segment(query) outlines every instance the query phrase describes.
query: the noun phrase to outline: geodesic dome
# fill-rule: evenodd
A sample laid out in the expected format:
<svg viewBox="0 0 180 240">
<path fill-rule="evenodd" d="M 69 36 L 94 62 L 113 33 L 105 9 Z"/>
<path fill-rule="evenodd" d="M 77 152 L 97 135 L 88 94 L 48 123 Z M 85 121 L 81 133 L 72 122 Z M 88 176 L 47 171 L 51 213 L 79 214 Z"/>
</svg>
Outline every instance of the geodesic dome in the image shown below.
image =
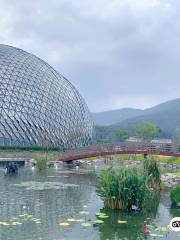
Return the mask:
<svg viewBox="0 0 180 240">
<path fill-rule="evenodd" d="M 73 85 L 44 61 L 37 57 L 20 49 L 5 45 L 0 44 L 0 145 L 11 146 L 39 146 L 43 145 L 54 146 L 71 147 L 82 146 L 90 144 L 92 138 L 93 126 L 89 111 L 85 102 Z"/>
</svg>

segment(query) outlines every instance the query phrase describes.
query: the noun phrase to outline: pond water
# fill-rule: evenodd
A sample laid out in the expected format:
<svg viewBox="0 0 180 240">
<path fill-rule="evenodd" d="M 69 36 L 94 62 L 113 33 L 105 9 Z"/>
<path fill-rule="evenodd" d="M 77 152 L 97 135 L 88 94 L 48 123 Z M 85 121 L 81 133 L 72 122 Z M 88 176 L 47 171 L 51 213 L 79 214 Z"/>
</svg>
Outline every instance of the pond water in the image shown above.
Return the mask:
<svg viewBox="0 0 180 240">
<path fill-rule="evenodd" d="M 74 167 L 67 166 L 63 166 L 57 169 L 51 168 L 42 173 L 25 167 L 20 169 L 18 174 L 11 176 L 4 176 L 4 171 L 2 167 L 0 170 L 0 240 L 113 240 L 122 239 L 126 240 L 147 239 L 168 239 L 173 240 L 180 239 L 179 233 L 175 232 L 170 232 L 163 228 L 167 226 L 172 218 L 179 215 L 178 211 L 170 209 L 169 193 L 165 192 L 158 198 L 154 202 L 149 210 L 145 213 L 136 213 L 132 214 L 122 213 L 118 211 L 105 211 L 103 208 L 103 203 L 97 195 L 95 189 L 96 179 L 94 170 L 81 169 L 77 171 Z M 96 213 L 100 211 L 107 213 L 110 218 L 102 219 L 105 223 L 94 225 L 92 224 L 97 218 Z M 145 219 L 153 227 L 152 236 L 143 234 L 142 225 Z M 58 225 L 64 223 L 69 223 L 69 226 Z M 127 223 L 118 223 L 118 220 L 123 221 L 127 221 Z M 157 227 L 162 227 L 158 232 Z"/>
</svg>

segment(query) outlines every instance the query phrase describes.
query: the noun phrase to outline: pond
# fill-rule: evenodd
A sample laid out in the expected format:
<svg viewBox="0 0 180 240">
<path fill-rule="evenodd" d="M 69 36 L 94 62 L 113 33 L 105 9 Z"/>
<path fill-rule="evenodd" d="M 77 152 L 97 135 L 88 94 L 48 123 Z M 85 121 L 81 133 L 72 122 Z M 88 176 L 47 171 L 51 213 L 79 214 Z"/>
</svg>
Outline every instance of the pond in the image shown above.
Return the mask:
<svg viewBox="0 0 180 240">
<path fill-rule="evenodd" d="M 147 239 L 169 239 L 173 240 L 180 239 L 179 233 L 175 232 L 171 232 L 166 228 L 172 218 L 179 215 L 178 211 L 170 209 L 170 205 L 169 192 L 165 192 L 161 194 L 161 198 L 157 197 L 157 201 L 153 202 L 148 211 L 144 213 L 122 213 L 118 211 L 106 211 L 103 207 L 103 203 L 97 195 L 95 189 L 96 179 L 95 170 L 90 168 L 86 169 L 77 169 L 72 166 L 62 166 L 58 169 L 50 168 L 43 172 L 39 172 L 34 169 L 26 167 L 20 168 L 18 175 L 5 176 L 3 168 L 0 169 L 0 240 L 113 240 L 122 239 L 126 240 Z M 152 227 L 151 235 L 145 235 L 142 230 L 142 225 L 145 219 Z M 107 214 L 108 218 L 100 218 L 95 214 L 101 211 Z M 96 219 L 102 220 L 95 224 Z"/>
</svg>

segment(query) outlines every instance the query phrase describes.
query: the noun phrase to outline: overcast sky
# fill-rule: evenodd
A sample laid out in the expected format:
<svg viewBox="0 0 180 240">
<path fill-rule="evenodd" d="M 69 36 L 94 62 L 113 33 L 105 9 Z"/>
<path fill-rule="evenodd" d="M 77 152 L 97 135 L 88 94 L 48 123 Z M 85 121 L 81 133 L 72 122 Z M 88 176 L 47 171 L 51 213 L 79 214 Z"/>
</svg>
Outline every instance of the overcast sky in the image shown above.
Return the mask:
<svg viewBox="0 0 180 240">
<path fill-rule="evenodd" d="M 101 111 L 125 107 L 129 107 L 146 108 L 167 100 L 180 97 L 180 0 L 64 0 L 0 0 L 0 42 L 21 48 L 40 57 L 69 79 L 80 92 L 86 101 L 91 111 Z"/>
</svg>

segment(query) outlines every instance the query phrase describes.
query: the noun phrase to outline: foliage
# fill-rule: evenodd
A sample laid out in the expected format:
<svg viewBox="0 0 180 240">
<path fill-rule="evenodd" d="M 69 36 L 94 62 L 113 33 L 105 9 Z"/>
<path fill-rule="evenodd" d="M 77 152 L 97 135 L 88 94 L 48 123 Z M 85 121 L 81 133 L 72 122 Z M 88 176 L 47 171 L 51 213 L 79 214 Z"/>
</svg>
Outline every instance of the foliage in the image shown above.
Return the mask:
<svg viewBox="0 0 180 240">
<path fill-rule="evenodd" d="M 149 158 L 145 158 L 143 163 L 144 167 L 144 173 L 147 177 L 147 182 L 150 187 L 155 188 L 160 188 L 161 182 L 160 172 L 158 164 L 155 158 L 151 157 L 147 157 Z"/>
<path fill-rule="evenodd" d="M 47 161 L 46 157 L 38 157 L 36 158 L 37 162 L 36 165 L 38 170 L 41 171 L 45 170 L 47 165 Z"/>
<path fill-rule="evenodd" d="M 177 207 L 179 206 L 180 202 L 180 186 L 179 185 L 177 186 L 171 190 L 170 196 L 172 204 L 172 206 Z"/>
<path fill-rule="evenodd" d="M 0 151 L 7 152 L 21 152 L 25 151 L 40 152 L 45 150 L 44 147 L 37 147 L 39 146 L 30 147 L 10 146 L 0 146 Z M 60 148 L 56 147 L 49 147 L 49 151 L 57 151 L 61 150 Z"/>
<path fill-rule="evenodd" d="M 102 171 L 99 177 L 96 190 L 97 190 L 98 195 L 102 198 L 106 207 L 112 209 L 119 209 L 130 210 L 132 205 L 134 205 L 141 209 L 143 208 L 145 200 L 147 199 L 150 193 L 149 189 L 146 184 L 146 177 L 142 175 L 138 174 L 137 169 L 123 169 L 121 168 L 116 170 L 112 167 L 108 167 Z"/>
<path fill-rule="evenodd" d="M 153 155 L 148 157 L 149 158 L 156 158 L 158 162 L 166 163 L 175 164 L 180 164 L 180 157 L 175 157 L 163 156 Z M 115 158 L 119 158 L 123 160 L 131 160 L 138 161 L 136 160 L 143 161 L 144 159 L 144 155 L 140 154 L 124 154 L 120 155 L 116 154 L 118 155 L 111 155 Z"/>
<path fill-rule="evenodd" d="M 115 134 L 118 139 L 122 141 L 123 140 L 125 140 L 129 138 L 130 136 L 130 134 L 128 132 L 121 129 L 120 129 L 116 131 Z"/>
<path fill-rule="evenodd" d="M 154 138 L 159 136 L 162 131 L 160 127 L 153 123 L 149 122 L 145 123 L 144 123 L 136 129 L 137 136 L 144 139 L 149 139 Z"/>
<path fill-rule="evenodd" d="M 37 156 L 35 157 L 37 169 L 40 171 L 42 171 L 46 169 L 48 162 L 55 161 L 55 162 L 59 160 L 59 156 L 55 155 L 54 156 L 50 156 L 49 155 L 48 160 L 46 156 Z"/>
</svg>

